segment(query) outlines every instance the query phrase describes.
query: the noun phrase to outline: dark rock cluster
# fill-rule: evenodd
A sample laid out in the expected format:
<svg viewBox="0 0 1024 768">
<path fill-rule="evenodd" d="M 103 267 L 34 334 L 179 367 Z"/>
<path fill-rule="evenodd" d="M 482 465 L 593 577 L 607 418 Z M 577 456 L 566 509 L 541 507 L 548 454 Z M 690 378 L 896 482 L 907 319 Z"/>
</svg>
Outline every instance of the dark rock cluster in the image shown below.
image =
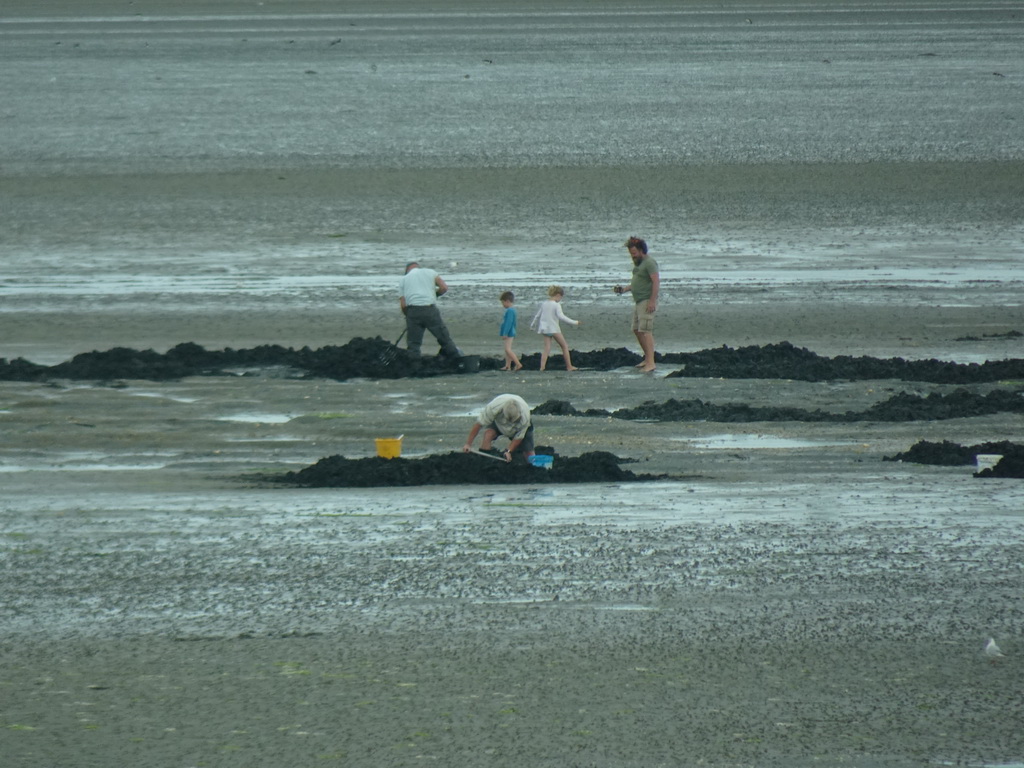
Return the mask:
<svg viewBox="0 0 1024 768">
<path fill-rule="evenodd" d="M 578 416 L 666 422 L 679 421 L 702 421 L 726 423 L 794 421 L 843 423 L 865 421 L 898 422 L 960 418 L 1004 413 L 1024 413 L 1024 397 L 1017 391 L 996 390 L 984 395 L 961 389 L 949 394 L 933 393 L 923 396 L 907 393 L 900 393 L 863 411 L 830 412 L 817 409 L 812 411 L 791 407 L 757 406 L 741 403 L 718 405 L 696 399 L 684 400 L 670 399 L 662 403 L 646 402 L 638 406 L 610 411 L 599 409 L 578 410 L 567 401 L 549 400 L 536 407 L 532 413 L 540 415 Z"/>
<path fill-rule="evenodd" d="M 902 358 L 881 359 L 867 356 L 850 356 L 824 357 L 804 348 L 798 348 L 788 342 L 734 349 L 726 346 L 682 355 L 683 368 L 668 375 L 672 377 L 698 377 L 786 379 L 812 381 L 891 379 L 946 384 L 968 384 L 1024 379 L 1024 359 L 1012 359 L 963 364 L 937 360 L 906 360 Z"/>
<path fill-rule="evenodd" d="M 1008 441 L 989 442 L 967 446 L 947 441 L 938 442 L 918 441 L 907 451 L 891 456 L 882 457 L 886 461 L 899 461 L 944 466 L 970 465 L 976 463 L 978 455 L 998 455 L 1002 457 L 994 467 L 985 468 L 974 474 L 977 478 L 1024 478 L 1024 446 Z"/>
<path fill-rule="evenodd" d="M 390 379 L 420 377 L 498 369 L 503 362 L 498 358 L 446 358 L 442 356 L 412 359 L 407 352 L 381 338 L 355 338 L 341 346 L 296 349 L 272 344 L 248 349 L 208 350 L 193 342 L 182 343 L 164 353 L 126 348 L 87 352 L 50 367 L 21 359 L 0 359 L 0 380 L 30 381 L 60 379 L 96 380 L 135 379 L 164 380 L 200 375 L 223 375 L 243 369 L 284 368 L 293 370 L 295 375 L 343 380 L 357 377 Z M 656 359 L 661 366 L 681 366 L 668 377 L 748 378 L 787 379 L 810 381 L 891 379 L 946 384 L 969 384 L 1011 380 L 1024 381 L 1024 359 L 1014 359 L 965 364 L 937 360 L 909 361 L 902 358 L 881 359 L 864 356 L 825 357 L 782 341 L 776 344 L 737 348 L 724 347 L 691 353 L 658 354 Z M 595 370 L 611 370 L 635 365 L 641 357 L 623 347 L 589 351 L 573 351 L 573 361 L 578 367 Z M 539 353 L 522 357 L 527 370 L 539 367 Z M 562 366 L 561 355 L 552 356 L 548 364 L 553 370 Z"/>
<path fill-rule="evenodd" d="M 411 358 L 407 351 L 377 337 L 372 339 L 355 338 L 342 346 L 327 346 L 314 350 L 308 347 L 297 349 L 268 345 L 247 349 L 208 350 L 192 342 L 179 344 L 162 354 L 154 351 L 123 348 L 82 353 L 54 366 L 39 365 L 20 358 L 10 361 L 0 358 L 0 380 L 35 381 L 61 379 L 108 381 L 118 379 L 172 380 L 190 376 L 232 375 L 249 370 L 289 369 L 295 377 L 324 378 L 343 380 L 360 377 L 384 379 L 435 376 L 499 368 L 498 361 L 473 357 L 459 358 L 435 357 Z"/>
<path fill-rule="evenodd" d="M 578 457 L 563 457 L 555 455 L 551 469 L 536 468 L 523 460 L 505 462 L 474 454 L 457 452 L 414 459 L 373 457 L 361 459 L 350 459 L 337 455 L 325 458 L 306 468 L 273 478 L 278 482 L 294 485 L 314 487 L 360 487 L 483 484 L 532 484 L 637 481 L 661 479 L 660 476 L 635 474 L 618 466 L 629 461 L 607 452 L 584 453 Z"/>
</svg>

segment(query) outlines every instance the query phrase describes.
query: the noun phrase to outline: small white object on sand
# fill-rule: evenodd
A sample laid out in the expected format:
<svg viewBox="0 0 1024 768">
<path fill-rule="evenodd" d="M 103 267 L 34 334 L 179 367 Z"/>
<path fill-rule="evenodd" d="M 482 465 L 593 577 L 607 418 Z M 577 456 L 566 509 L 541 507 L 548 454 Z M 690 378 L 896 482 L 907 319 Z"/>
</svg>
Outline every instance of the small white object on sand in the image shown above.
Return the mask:
<svg viewBox="0 0 1024 768">
<path fill-rule="evenodd" d="M 996 643 L 993 638 L 990 637 L 985 645 L 984 652 L 985 656 L 989 658 L 990 663 L 996 663 L 996 660 L 1000 658 L 1004 658 L 1004 655 L 999 647 Z"/>
</svg>

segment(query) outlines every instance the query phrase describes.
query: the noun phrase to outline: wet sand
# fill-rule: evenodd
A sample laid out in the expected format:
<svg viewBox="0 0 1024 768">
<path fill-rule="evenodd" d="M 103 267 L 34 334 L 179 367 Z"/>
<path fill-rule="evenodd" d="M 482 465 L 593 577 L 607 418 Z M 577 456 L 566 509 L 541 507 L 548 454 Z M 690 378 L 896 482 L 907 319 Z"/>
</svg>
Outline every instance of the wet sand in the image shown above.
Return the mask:
<svg viewBox="0 0 1024 768">
<path fill-rule="evenodd" d="M 539 440 L 567 456 L 603 449 L 634 460 L 631 471 L 673 476 L 658 483 L 296 490 L 265 483 L 266 474 L 299 469 L 327 455 L 371 456 L 374 437 L 401 434 L 408 459 L 458 450 L 474 410 L 493 392 L 520 391 L 533 403 L 561 397 L 581 407 L 617 408 L 670 397 L 842 411 L 865 408 L 900 391 L 952 393 L 957 387 L 886 380 L 876 382 L 672 379 L 620 371 L 489 373 L 416 380 L 295 380 L 274 371 L 156 383 L 137 380 L 3 384 L 4 474 L 4 751 L 18 765 L 302 764 L 414 765 L 429 760 L 480 765 L 813 765 L 919 765 L 947 759 L 999 765 L 1020 753 L 1018 644 L 1021 481 L 974 479 L 972 469 L 882 462 L 919 440 L 1019 439 L 1019 415 L 900 424 L 646 423 L 575 417 L 538 417 Z M 980 653 L 986 635 L 995 635 L 1009 656 L 993 666 Z"/>
<path fill-rule="evenodd" d="M 300 490 L 262 482 L 330 455 L 371 457 L 374 437 L 402 435 L 407 458 L 458 450 L 477 408 L 500 391 L 609 410 L 672 398 L 833 411 L 863 410 L 900 392 L 950 394 L 957 386 L 892 380 L 667 379 L 664 366 L 655 377 L 618 371 L 485 373 L 410 380 L 300 378 L 283 369 L 169 380 L 0 382 L 0 751 L 7 766 L 407 766 L 429 762 L 472 766 L 1013 765 L 1022 763 L 1021 481 L 975 479 L 971 468 L 883 462 L 918 441 L 1022 441 L 1020 415 L 899 423 L 664 423 L 543 416 L 538 440 L 569 456 L 602 449 L 633 460 L 630 470 L 673 475 L 659 483 Z M 162 134 L 161 88 L 175 82 L 168 51 L 149 57 L 127 21 L 19 29 L 7 54 L 36 89 L 56 76 L 65 100 L 80 91 L 66 58 L 81 40 L 83 74 L 108 66 L 95 29 L 113 23 L 109 61 L 122 57 L 143 110 L 82 89 L 80 130 L 58 131 L 20 90 L 5 91 L 10 135 L 0 193 L 5 211 L 0 357 L 54 364 L 91 349 L 169 347 L 191 340 L 212 349 L 341 344 L 356 336 L 399 335 L 392 280 L 410 255 L 431 260 L 453 286 L 441 309 L 465 352 L 498 355 L 499 290 L 520 294 L 520 352 L 540 349 L 524 321 L 548 282 L 567 285 L 566 312 L 585 321 L 567 334 L 574 350 L 631 346 L 626 306 L 609 289 L 626 278 L 625 236 L 647 234 L 666 276 L 656 338 L 665 352 L 788 341 L 820 353 L 976 361 L 1024 357 L 1010 331 L 1024 331 L 1020 154 L 1006 137 L 1021 103 L 991 89 L 1014 85 L 1021 55 L 1006 59 L 1004 7 L 916 17 L 910 8 L 851 29 L 794 18 L 769 24 L 739 4 L 705 28 L 729 38 L 732 15 L 756 45 L 723 75 L 726 86 L 749 81 L 760 53 L 826 39 L 842 50 L 805 49 L 797 89 L 772 91 L 799 128 L 784 142 L 774 113 L 750 111 L 749 97 L 700 105 L 736 130 L 698 145 L 693 162 L 662 161 L 654 141 L 616 155 L 621 126 L 609 117 L 607 161 L 578 160 L 588 119 L 558 123 L 539 101 L 520 125 L 543 124 L 521 144 L 500 138 L 500 114 L 460 136 L 476 154 L 436 168 L 428 158 L 277 152 L 279 137 L 318 128 L 267 109 L 246 113 L 266 138 L 241 148 L 200 140 L 220 116 L 215 99 Z M 225 22 L 188 3 L 142 13 L 192 16 L 224 73 L 244 35 L 309 82 L 332 46 L 323 21 L 266 20 L 243 34 L 238 17 L 298 11 L 224 3 Z M 458 15 L 444 17 L 468 47 L 454 79 L 497 77 L 475 35 L 507 20 Z M 849 58 L 815 133 L 803 96 L 825 58 Z M 702 111 L 675 112 L 648 99 L 653 139 L 692 129 Z M 449 44 L 414 37 L 430 83 L 446 83 Z M 532 63 L 556 37 L 528 37 L 515 73 L 531 83 Z M 388 16 L 349 18 L 374 45 L 394 32 Z M 883 103 L 884 129 L 850 115 Z M 563 125 L 558 158 L 535 139 Z M 446 115 L 485 95 L 449 92 Z M 980 652 L 991 634 L 1007 655 L 993 665 Z M 181 28 L 181 61 L 185 73 L 195 30 Z M 968 386 L 975 393 L 1020 387 L 1020 381 Z M 441 118 L 419 126 L 443 147 Z M 717 68 L 743 48 L 713 49 Z M 767 162 L 747 161 L 762 134 Z M 365 116 L 378 107 L 360 93 L 353 97 Z M 949 99 L 974 106 L 937 116 Z M 409 66 L 404 51 L 377 71 Z M 102 14 L 137 14 L 113 2 Z"/>
</svg>

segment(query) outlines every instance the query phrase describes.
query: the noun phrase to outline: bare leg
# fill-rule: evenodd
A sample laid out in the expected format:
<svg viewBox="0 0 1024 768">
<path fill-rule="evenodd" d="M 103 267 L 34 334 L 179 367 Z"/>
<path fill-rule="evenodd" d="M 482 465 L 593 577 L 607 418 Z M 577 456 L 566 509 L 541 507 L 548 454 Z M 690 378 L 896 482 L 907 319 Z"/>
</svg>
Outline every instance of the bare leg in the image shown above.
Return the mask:
<svg viewBox="0 0 1024 768">
<path fill-rule="evenodd" d="M 547 360 L 549 356 L 551 347 L 551 336 L 544 336 L 544 345 L 540 362 L 539 370 L 544 371 L 546 367 Z"/>
<path fill-rule="evenodd" d="M 579 370 L 572 365 L 570 352 L 564 337 L 560 332 L 554 336 L 561 349 L 564 357 L 566 370 L 571 371 Z"/>
<path fill-rule="evenodd" d="M 635 331 L 636 337 L 644 354 L 644 362 L 638 367 L 644 372 L 650 372 L 654 371 L 656 367 L 654 358 L 655 350 L 653 333 L 647 332 Z"/>
<path fill-rule="evenodd" d="M 497 433 L 495 430 L 489 428 L 484 430 L 480 446 L 480 450 L 487 451 L 491 449 L 493 440 L 497 437 Z"/>
<path fill-rule="evenodd" d="M 505 354 L 506 366 L 501 370 L 518 370 L 523 367 L 519 359 L 512 350 L 512 337 L 503 337 Z"/>
</svg>

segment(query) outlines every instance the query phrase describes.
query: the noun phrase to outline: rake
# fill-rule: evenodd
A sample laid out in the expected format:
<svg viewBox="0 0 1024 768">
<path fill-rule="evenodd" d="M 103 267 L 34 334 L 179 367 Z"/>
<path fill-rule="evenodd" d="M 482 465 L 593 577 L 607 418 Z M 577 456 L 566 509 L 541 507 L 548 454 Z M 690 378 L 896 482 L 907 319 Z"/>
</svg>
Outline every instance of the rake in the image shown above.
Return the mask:
<svg viewBox="0 0 1024 768">
<path fill-rule="evenodd" d="M 391 345 L 380 354 L 379 360 L 384 366 L 388 366 L 397 358 L 399 351 L 398 345 L 405 335 L 407 329 L 404 329 L 395 343 Z"/>
<path fill-rule="evenodd" d="M 507 461 L 502 456 L 498 456 L 491 454 L 475 449 L 471 449 L 470 452 L 488 458 L 504 462 Z"/>
</svg>

